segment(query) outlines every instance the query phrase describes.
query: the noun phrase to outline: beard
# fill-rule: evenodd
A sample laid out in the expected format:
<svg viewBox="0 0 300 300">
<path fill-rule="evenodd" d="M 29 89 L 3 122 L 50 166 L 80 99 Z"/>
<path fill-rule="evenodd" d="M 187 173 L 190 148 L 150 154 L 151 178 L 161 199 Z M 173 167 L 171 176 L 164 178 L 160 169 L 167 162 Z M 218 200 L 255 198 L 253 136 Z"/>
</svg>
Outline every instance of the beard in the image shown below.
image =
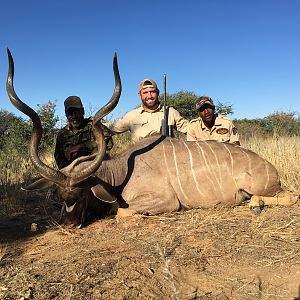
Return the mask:
<svg viewBox="0 0 300 300">
<path fill-rule="evenodd" d="M 157 100 L 151 99 L 147 99 L 149 100 L 142 100 L 143 106 L 151 110 L 152 110 L 156 109 L 159 105 L 159 101 Z"/>
</svg>

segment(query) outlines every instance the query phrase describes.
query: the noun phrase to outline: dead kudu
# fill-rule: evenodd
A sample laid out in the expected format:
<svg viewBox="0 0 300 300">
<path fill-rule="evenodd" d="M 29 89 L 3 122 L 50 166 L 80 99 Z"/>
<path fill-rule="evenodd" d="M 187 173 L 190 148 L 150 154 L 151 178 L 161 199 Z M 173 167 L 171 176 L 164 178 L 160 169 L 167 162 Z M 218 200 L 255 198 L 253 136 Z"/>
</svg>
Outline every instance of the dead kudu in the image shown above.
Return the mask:
<svg viewBox="0 0 300 300">
<path fill-rule="evenodd" d="M 186 142 L 161 136 L 149 137 L 131 147 L 122 154 L 111 160 L 103 160 L 105 149 L 104 139 L 100 124 L 101 119 L 111 111 L 117 105 L 121 91 L 121 83 L 118 70 L 116 56 L 114 60 L 115 90 L 110 101 L 96 113 L 94 120 L 94 131 L 98 145 L 98 154 L 79 158 L 63 169 L 56 170 L 44 164 L 38 157 L 38 148 L 42 130 L 39 118 L 35 112 L 18 98 L 13 87 L 13 59 L 8 51 L 9 61 L 9 68 L 7 84 L 7 91 L 12 103 L 20 110 L 32 119 L 33 129 L 29 154 L 32 162 L 43 178 L 30 185 L 29 190 L 44 188 L 54 184 L 58 185 L 62 201 L 65 203 L 67 215 L 73 224 L 82 226 L 87 209 L 95 202 L 118 203 L 118 217 L 127 216 L 137 214 L 148 214 L 152 215 L 184 209 L 212 207 L 218 205 L 240 205 L 243 201 L 251 199 L 248 204 L 258 212 L 265 205 L 294 205 L 298 200 L 292 195 L 281 188 L 278 173 L 274 166 L 256 154 L 241 147 L 230 144 L 213 141 L 197 142 Z"/>
<path fill-rule="evenodd" d="M 58 191 L 59 197 L 64 205 L 65 213 L 65 223 L 72 224 L 80 227 L 85 221 L 86 214 L 91 212 L 100 215 L 104 212 L 110 210 L 115 199 L 103 189 L 102 194 L 105 198 L 101 201 L 92 194 L 91 187 L 97 184 L 96 178 L 92 175 L 100 166 L 105 154 L 106 146 L 101 128 L 101 119 L 111 112 L 118 103 L 121 92 L 121 82 L 119 74 L 116 53 L 113 62 L 113 67 L 115 79 L 115 89 L 110 101 L 95 114 L 93 123 L 94 133 L 98 146 L 98 152 L 94 155 L 79 158 L 66 168 L 58 170 L 49 167 L 40 160 L 38 153 L 38 149 L 42 134 L 42 128 L 41 121 L 36 112 L 27 105 L 21 101 L 15 92 L 13 85 L 14 73 L 14 64 L 11 52 L 7 48 L 9 64 L 9 68 L 6 87 L 10 100 L 14 106 L 29 117 L 33 123 L 33 130 L 29 150 L 29 155 L 33 165 L 43 178 L 36 181 L 24 189 L 27 190 L 34 190 L 48 188 L 54 185 L 58 186 Z M 76 175 L 73 171 L 76 170 Z"/>
</svg>

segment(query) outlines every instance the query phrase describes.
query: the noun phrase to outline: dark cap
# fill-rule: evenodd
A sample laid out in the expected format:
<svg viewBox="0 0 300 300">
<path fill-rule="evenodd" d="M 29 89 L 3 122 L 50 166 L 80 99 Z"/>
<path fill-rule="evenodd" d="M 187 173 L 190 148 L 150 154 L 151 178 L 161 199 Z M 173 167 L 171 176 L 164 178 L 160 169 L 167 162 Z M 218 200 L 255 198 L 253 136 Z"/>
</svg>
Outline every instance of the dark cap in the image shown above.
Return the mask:
<svg viewBox="0 0 300 300">
<path fill-rule="evenodd" d="M 80 97 L 76 96 L 70 96 L 64 101 L 65 111 L 66 112 L 67 112 L 69 108 L 83 108 L 83 107 Z"/>
<path fill-rule="evenodd" d="M 213 101 L 210 97 L 206 96 L 201 96 L 201 97 L 197 99 L 196 104 L 195 106 L 197 111 L 204 105 L 206 104 L 209 105 L 214 109 L 215 107 Z"/>
</svg>

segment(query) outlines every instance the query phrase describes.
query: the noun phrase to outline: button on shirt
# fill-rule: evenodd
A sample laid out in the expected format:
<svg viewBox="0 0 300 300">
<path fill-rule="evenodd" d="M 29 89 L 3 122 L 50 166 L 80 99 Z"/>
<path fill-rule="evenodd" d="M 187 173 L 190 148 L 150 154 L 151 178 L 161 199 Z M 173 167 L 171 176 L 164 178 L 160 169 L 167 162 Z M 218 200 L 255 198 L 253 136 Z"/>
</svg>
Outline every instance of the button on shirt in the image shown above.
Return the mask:
<svg viewBox="0 0 300 300">
<path fill-rule="evenodd" d="M 160 134 L 161 132 L 162 121 L 164 117 L 164 111 L 163 107 L 159 106 L 157 110 L 153 112 L 149 112 L 143 109 L 142 106 L 129 112 L 119 119 L 109 126 L 110 130 L 116 133 L 121 133 L 127 131 L 131 131 L 131 137 L 133 142 L 136 142 L 146 137 L 157 134 Z M 173 125 L 175 129 L 181 132 L 186 133 L 187 131 L 188 121 L 182 117 L 178 111 L 171 107 L 169 107 L 168 118 L 168 125 Z"/>
<path fill-rule="evenodd" d="M 239 141 L 239 136 L 235 127 L 232 121 L 223 115 L 218 115 L 215 120 L 214 126 L 209 130 L 205 125 L 201 117 L 191 120 L 189 126 L 187 130 L 187 141 L 195 141 L 212 140 L 216 140 L 222 142 L 227 142 L 234 143 Z"/>
</svg>

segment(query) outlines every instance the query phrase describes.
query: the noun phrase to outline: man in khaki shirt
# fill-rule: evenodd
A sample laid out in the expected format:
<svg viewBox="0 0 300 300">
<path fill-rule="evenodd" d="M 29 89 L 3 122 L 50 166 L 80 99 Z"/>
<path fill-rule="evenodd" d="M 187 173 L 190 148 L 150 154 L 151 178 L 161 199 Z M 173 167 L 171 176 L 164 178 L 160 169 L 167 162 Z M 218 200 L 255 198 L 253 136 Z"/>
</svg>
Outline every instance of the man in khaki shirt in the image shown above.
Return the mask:
<svg viewBox="0 0 300 300">
<path fill-rule="evenodd" d="M 239 136 L 235 127 L 232 121 L 224 115 L 219 115 L 215 114 L 215 106 L 211 98 L 206 96 L 201 96 L 196 103 L 196 110 L 199 117 L 196 119 L 191 120 L 189 126 L 187 130 L 187 141 L 195 141 L 212 140 L 216 140 L 222 142 L 227 142 L 235 144 L 240 145 Z"/>
<path fill-rule="evenodd" d="M 127 131 L 131 131 L 131 138 L 134 143 L 146 137 L 157 134 L 161 134 L 162 121 L 164 117 L 164 110 L 158 99 L 159 95 L 159 90 L 156 83 L 151 79 L 145 79 L 140 83 L 138 95 L 140 96 L 142 102 L 141 106 L 125 114 L 122 118 L 117 120 L 108 127 L 114 133 L 122 133 Z M 187 131 L 188 121 L 182 117 L 178 111 L 171 107 L 168 107 L 168 125 L 181 132 L 186 133 Z"/>
</svg>

